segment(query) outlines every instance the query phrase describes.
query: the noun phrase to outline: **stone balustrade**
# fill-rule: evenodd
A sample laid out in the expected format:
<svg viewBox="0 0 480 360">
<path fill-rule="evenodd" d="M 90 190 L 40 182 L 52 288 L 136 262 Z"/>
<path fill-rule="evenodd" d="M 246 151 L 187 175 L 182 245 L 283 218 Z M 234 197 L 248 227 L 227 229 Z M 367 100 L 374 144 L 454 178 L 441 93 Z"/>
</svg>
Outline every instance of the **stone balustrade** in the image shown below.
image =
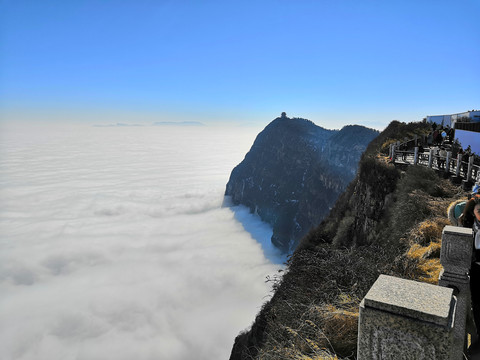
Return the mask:
<svg viewBox="0 0 480 360">
<path fill-rule="evenodd" d="M 466 348 L 466 337 L 467 318 L 471 309 L 468 271 L 470 267 L 473 245 L 473 233 L 471 229 L 450 226 L 446 226 L 443 231 L 442 238 L 441 263 L 444 269 L 440 275 L 439 286 L 383 275 L 379 277 L 360 304 L 360 311 L 357 360 L 388 360 L 392 359 L 419 360 L 461 360 Z"/>
<path fill-rule="evenodd" d="M 470 186 L 473 181 L 480 180 L 480 166 L 474 164 L 474 157 L 470 156 L 467 161 L 463 161 L 463 157 L 462 154 L 458 154 L 456 158 L 453 157 L 451 151 L 446 152 L 446 156 L 435 155 L 433 149 L 429 149 L 428 152 L 419 153 L 418 147 L 414 147 L 414 151 L 405 151 L 399 150 L 399 143 L 395 144 L 391 144 L 390 147 L 389 156 L 394 164 L 405 165 L 422 165 L 442 172 L 447 176 L 454 176 L 454 180 L 459 182 L 464 181 L 467 186 Z"/>
</svg>

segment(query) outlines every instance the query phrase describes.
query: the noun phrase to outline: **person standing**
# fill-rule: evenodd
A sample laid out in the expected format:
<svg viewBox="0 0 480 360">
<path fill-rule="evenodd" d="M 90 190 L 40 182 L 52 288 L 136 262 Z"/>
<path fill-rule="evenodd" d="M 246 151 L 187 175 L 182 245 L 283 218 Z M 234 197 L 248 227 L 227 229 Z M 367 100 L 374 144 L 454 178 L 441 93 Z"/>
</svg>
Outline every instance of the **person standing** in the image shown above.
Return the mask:
<svg viewBox="0 0 480 360">
<path fill-rule="evenodd" d="M 447 156 L 447 152 L 444 147 L 441 147 L 438 154 L 439 154 L 438 163 L 439 165 L 439 169 L 445 169 L 446 158 Z"/>
</svg>

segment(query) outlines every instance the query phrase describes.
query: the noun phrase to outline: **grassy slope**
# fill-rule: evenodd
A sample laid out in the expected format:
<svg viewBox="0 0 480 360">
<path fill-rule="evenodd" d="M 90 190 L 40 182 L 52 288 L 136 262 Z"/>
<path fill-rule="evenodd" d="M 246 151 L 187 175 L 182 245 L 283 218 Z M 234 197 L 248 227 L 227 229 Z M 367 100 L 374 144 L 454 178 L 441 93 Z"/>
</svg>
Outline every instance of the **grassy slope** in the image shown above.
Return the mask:
<svg viewBox="0 0 480 360">
<path fill-rule="evenodd" d="M 431 170 L 420 167 L 411 167 L 405 172 L 400 172 L 387 162 L 386 153 L 389 144 L 397 139 L 425 133 L 428 129 L 421 123 L 407 124 L 394 122 L 370 144 L 362 159 L 358 175 L 338 201 L 328 217 L 305 237 L 290 260 L 284 276 L 269 280 L 274 282 L 274 292 L 271 300 L 264 305 L 250 332 L 239 335 L 232 353 L 232 359 L 331 359 L 355 356 L 359 303 L 380 273 L 435 283 L 441 269 L 438 257 L 441 244 L 441 231 L 447 223 L 446 210 L 449 202 L 466 195 L 463 191 L 440 178 Z"/>
</svg>

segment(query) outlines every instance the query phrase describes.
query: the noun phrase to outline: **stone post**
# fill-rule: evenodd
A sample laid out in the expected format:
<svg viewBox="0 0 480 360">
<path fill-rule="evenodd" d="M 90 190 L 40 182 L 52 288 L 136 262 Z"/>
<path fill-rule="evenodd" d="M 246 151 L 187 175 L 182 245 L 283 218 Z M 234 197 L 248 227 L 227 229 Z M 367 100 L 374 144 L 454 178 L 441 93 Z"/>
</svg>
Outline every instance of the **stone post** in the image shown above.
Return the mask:
<svg viewBox="0 0 480 360">
<path fill-rule="evenodd" d="M 430 148 L 429 156 L 428 167 L 431 168 L 432 168 L 433 160 L 433 150 L 434 149 Z"/>
<path fill-rule="evenodd" d="M 458 154 L 457 157 L 456 175 L 457 179 L 460 175 L 460 172 L 462 160 L 462 154 Z"/>
<path fill-rule="evenodd" d="M 418 146 L 415 146 L 414 151 L 414 165 L 417 165 L 418 163 L 418 150 L 419 150 Z"/>
<path fill-rule="evenodd" d="M 469 182 L 472 180 L 472 171 L 474 159 L 474 156 L 472 155 L 470 155 L 468 165 L 468 172 L 466 177 L 466 181 Z"/>
<path fill-rule="evenodd" d="M 392 160 L 393 154 L 393 146 L 395 145 L 391 144 L 390 143 L 389 152 L 389 158 L 391 158 Z"/>
<path fill-rule="evenodd" d="M 455 346 L 453 339 L 453 324 L 456 313 L 456 300 L 452 289 L 384 275 L 380 275 L 361 303 L 360 310 L 357 360 L 382 360 L 386 359 L 431 360 L 461 360 L 452 356 L 452 351 Z"/>
<path fill-rule="evenodd" d="M 447 174 L 449 173 L 450 169 L 450 163 L 452 155 L 452 152 L 450 151 L 447 152 L 446 162 L 446 166 L 445 170 Z"/>
<path fill-rule="evenodd" d="M 392 162 L 395 163 L 396 157 L 396 150 L 397 146 L 394 144 L 392 147 Z"/>
<path fill-rule="evenodd" d="M 457 300 L 457 305 L 455 313 L 454 328 L 454 344 L 459 344 L 455 347 L 455 351 L 452 355 L 452 359 L 461 359 L 463 352 L 466 348 L 466 324 L 467 314 L 471 308 L 471 297 L 469 283 L 469 271 L 472 258 L 473 240 L 473 233 L 472 229 L 450 226 L 445 226 L 442 235 L 442 245 L 440 259 L 441 263 L 444 268 L 440 275 L 439 282 L 440 286 L 454 289 Z"/>
</svg>

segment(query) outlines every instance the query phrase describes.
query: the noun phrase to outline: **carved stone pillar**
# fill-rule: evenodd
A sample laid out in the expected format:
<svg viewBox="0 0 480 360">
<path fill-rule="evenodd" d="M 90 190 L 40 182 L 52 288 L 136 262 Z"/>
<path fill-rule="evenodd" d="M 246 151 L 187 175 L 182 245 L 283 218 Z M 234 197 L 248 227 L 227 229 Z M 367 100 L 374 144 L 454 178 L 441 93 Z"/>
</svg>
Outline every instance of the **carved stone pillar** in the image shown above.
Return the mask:
<svg viewBox="0 0 480 360">
<path fill-rule="evenodd" d="M 471 299 L 468 273 L 470 269 L 472 259 L 473 243 L 473 233 L 472 229 L 450 226 L 446 226 L 443 231 L 442 236 L 442 244 L 440 260 L 443 267 L 444 268 L 439 279 L 439 285 L 445 287 L 452 288 L 457 298 L 457 307 L 454 325 L 454 343 L 460 345 L 455 347 L 456 353 L 452 355 L 452 359 L 461 359 L 462 353 L 466 347 L 466 323 L 467 315 L 471 310 Z"/>
<path fill-rule="evenodd" d="M 432 168 L 434 154 L 433 153 L 433 149 L 431 148 L 429 152 L 429 156 L 428 167 L 431 168 Z"/>
<path fill-rule="evenodd" d="M 452 154 L 452 152 L 450 151 L 447 152 L 446 162 L 446 166 L 445 170 L 448 175 L 450 171 L 450 165 Z"/>
<path fill-rule="evenodd" d="M 468 172 L 466 176 L 466 181 L 469 182 L 472 180 L 472 172 L 474 161 L 474 157 L 472 154 L 469 158 L 468 167 Z"/>
<path fill-rule="evenodd" d="M 456 175 L 456 177 L 458 177 L 460 176 L 461 163 L 462 161 L 462 157 L 463 155 L 462 154 L 458 154 L 457 157 Z"/>
<path fill-rule="evenodd" d="M 389 359 L 404 360 L 458 360 L 462 359 L 452 356 L 453 344 L 453 324 L 456 313 L 456 300 L 452 289 L 384 275 L 380 276 L 360 304 L 360 310 L 358 344 L 357 360 L 385 360 Z"/>
</svg>

